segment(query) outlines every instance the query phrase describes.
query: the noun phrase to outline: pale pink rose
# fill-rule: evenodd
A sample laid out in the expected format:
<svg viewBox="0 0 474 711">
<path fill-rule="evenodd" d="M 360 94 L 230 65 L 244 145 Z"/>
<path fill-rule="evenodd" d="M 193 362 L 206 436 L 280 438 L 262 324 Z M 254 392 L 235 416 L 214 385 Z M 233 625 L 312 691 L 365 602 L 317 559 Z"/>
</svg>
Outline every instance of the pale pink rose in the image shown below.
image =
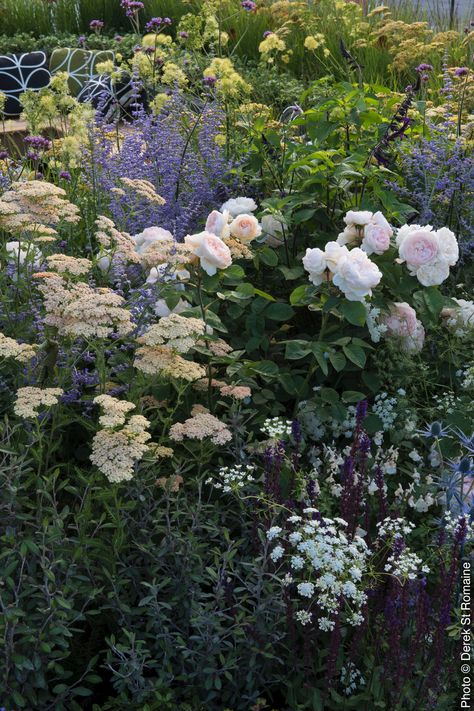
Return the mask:
<svg viewBox="0 0 474 711">
<path fill-rule="evenodd" d="M 417 318 L 415 310 L 406 302 L 395 302 L 390 308 L 389 314 L 381 318 L 380 322 L 387 326 L 386 337 L 398 339 L 400 347 L 404 352 L 411 353 L 419 352 L 423 347 L 425 335 L 425 331 L 421 322 Z"/>
<path fill-rule="evenodd" d="M 369 255 L 373 253 L 380 255 L 390 248 L 390 239 L 393 235 L 393 231 L 388 222 L 381 212 L 376 212 L 369 223 L 364 228 L 364 237 L 362 241 L 361 248 Z"/>
<path fill-rule="evenodd" d="M 387 326 L 387 336 L 392 336 L 401 337 L 413 335 L 416 330 L 418 321 L 415 310 L 406 302 L 395 302 L 390 308 L 389 314 L 381 318 L 380 321 Z"/>
<path fill-rule="evenodd" d="M 303 258 L 303 265 L 305 269 L 309 274 L 309 279 L 314 285 L 318 286 L 326 280 L 327 271 L 327 264 L 325 254 L 321 249 L 317 248 L 312 249 L 308 248 L 304 257 Z"/>
<path fill-rule="evenodd" d="M 215 275 L 218 269 L 224 269 L 232 264 L 231 252 L 226 244 L 218 237 L 209 233 L 204 233 L 199 242 L 194 248 L 194 254 L 200 258 L 200 263 L 203 270 L 210 276 Z"/>
<path fill-rule="evenodd" d="M 332 272 L 336 272 L 338 262 L 343 258 L 349 254 L 349 250 L 344 246 L 339 245 L 336 241 L 331 241 L 326 244 L 324 253 L 328 269 Z"/>
<path fill-rule="evenodd" d="M 240 214 L 230 223 L 230 232 L 233 237 L 244 243 L 248 243 L 260 235 L 262 231 L 257 219 L 253 215 L 245 214 Z"/>
<path fill-rule="evenodd" d="M 344 294 L 349 301 L 362 301 L 366 296 L 370 296 L 374 287 L 378 285 L 382 277 L 382 273 L 374 263 L 370 260 L 365 252 L 356 247 L 340 258 L 337 262 L 333 282 Z"/>
<path fill-rule="evenodd" d="M 400 245 L 399 250 L 400 259 L 406 262 L 408 267 L 416 271 L 420 267 L 436 261 L 438 257 L 439 247 L 438 239 L 436 233 L 422 228 L 411 232 L 405 238 Z"/>
<path fill-rule="evenodd" d="M 223 213 L 216 210 L 213 210 L 208 216 L 206 221 L 205 230 L 214 234 L 219 237 L 223 238 L 228 237 L 230 233 L 228 225 L 229 219 L 229 213 L 226 209 Z"/>
</svg>

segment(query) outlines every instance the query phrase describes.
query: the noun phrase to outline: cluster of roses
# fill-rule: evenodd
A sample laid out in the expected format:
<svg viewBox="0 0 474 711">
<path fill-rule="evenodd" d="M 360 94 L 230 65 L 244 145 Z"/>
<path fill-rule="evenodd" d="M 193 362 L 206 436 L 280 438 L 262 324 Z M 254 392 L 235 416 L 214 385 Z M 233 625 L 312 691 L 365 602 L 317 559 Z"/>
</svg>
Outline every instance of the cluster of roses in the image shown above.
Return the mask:
<svg viewBox="0 0 474 711">
<path fill-rule="evenodd" d="M 261 235 L 262 229 L 256 217 L 250 213 L 258 207 L 252 198 L 239 197 L 228 201 L 222 205 L 220 211 L 214 209 L 207 217 L 204 231 L 196 234 L 186 236 L 184 240 L 184 247 L 188 249 L 189 253 L 198 258 L 202 269 L 210 276 L 215 275 L 218 269 L 224 269 L 232 265 L 232 241 L 237 241 L 242 248 Z M 152 245 L 169 242 L 174 243 L 173 235 L 168 231 L 158 227 L 150 227 L 134 237 L 136 249 L 141 255 L 145 255 Z M 150 272 L 148 283 L 155 283 L 161 276 L 161 270 L 153 267 Z"/>
<path fill-rule="evenodd" d="M 376 264 L 368 258 L 370 254 L 381 255 L 390 248 L 394 231 L 381 212 L 359 211 L 349 211 L 344 218 L 345 227 L 336 240 L 326 244 L 324 251 L 318 248 L 307 249 L 303 264 L 311 282 L 318 287 L 324 282 L 331 282 L 340 289 L 347 300 L 364 302 L 365 298 L 372 295 L 372 291 L 382 279 L 382 273 Z M 416 277 L 424 287 L 439 285 L 449 277 L 449 267 L 455 265 L 459 257 L 458 243 L 453 232 L 446 227 L 435 231 L 432 226 L 406 225 L 397 230 L 395 241 L 399 255 L 395 262 L 405 263 L 411 275 Z M 379 321 L 383 326 L 386 337 L 397 338 L 404 351 L 416 352 L 422 349 L 425 334 L 424 329 L 413 308 L 404 301 L 391 304 L 387 313 Z"/>
</svg>

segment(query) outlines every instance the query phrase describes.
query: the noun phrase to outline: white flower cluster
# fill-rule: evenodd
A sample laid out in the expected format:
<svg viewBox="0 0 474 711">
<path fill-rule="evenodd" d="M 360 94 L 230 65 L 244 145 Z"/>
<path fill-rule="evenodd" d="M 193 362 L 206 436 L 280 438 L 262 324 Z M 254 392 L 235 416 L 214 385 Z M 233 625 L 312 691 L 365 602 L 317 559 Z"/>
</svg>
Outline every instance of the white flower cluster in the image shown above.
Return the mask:
<svg viewBox="0 0 474 711">
<path fill-rule="evenodd" d="M 392 539 L 409 535 L 415 528 L 414 524 L 401 517 L 393 519 L 388 517 L 377 524 L 378 533 L 379 537 L 384 538 Z"/>
<path fill-rule="evenodd" d="M 361 611 L 367 599 L 362 582 L 366 570 L 370 552 L 364 540 L 359 535 L 350 540 L 344 530 L 348 523 L 341 518 L 316 520 L 314 516 L 318 512 L 313 508 L 305 508 L 302 516 L 294 515 L 286 519 L 291 529 L 279 532 L 273 529 L 272 540 L 280 538 L 286 540 L 286 546 L 277 545 L 277 559 L 285 558 L 291 569 L 291 578 L 298 577 L 295 581 L 298 596 L 306 602 L 308 608 L 295 615 L 296 619 L 303 625 L 308 624 L 316 613 L 310 611 L 313 604 L 324 612 L 317 620 L 321 630 L 330 630 L 334 628 L 334 617 L 340 610 L 346 623 L 357 627 L 364 620 Z M 288 572 L 283 581 L 287 585 Z M 289 546 L 289 553 L 284 552 Z"/>
<path fill-rule="evenodd" d="M 461 380 L 460 385 L 463 390 L 469 390 L 474 388 L 474 366 L 469 366 L 464 369 L 458 370 L 455 375 Z"/>
<path fill-rule="evenodd" d="M 267 418 L 260 428 L 263 433 L 268 435 L 271 439 L 282 439 L 290 436 L 292 432 L 292 421 L 279 417 L 275 417 L 273 418 Z"/>
<path fill-rule="evenodd" d="M 219 469 L 215 478 L 211 477 L 206 480 L 206 484 L 212 484 L 216 489 L 220 489 L 226 493 L 238 490 L 255 480 L 253 476 L 255 469 L 254 465 L 244 465 L 238 464 L 231 467 L 226 466 Z"/>
<path fill-rule="evenodd" d="M 397 402 L 397 398 L 388 396 L 387 392 L 383 392 L 376 395 L 374 404 L 372 410 L 381 420 L 383 424 L 383 431 L 389 431 L 392 429 L 398 414 L 396 410 Z"/>
<path fill-rule="evenodd" d="M 311 622 L 313 617 L 312 613 L 309 612 L 305 610 L 300 610 L 295 613 L 295 617 L 296 621 L 300 623 L 303 626 L 305 626 Z"/>
<path fill-rule="evenodd" d="M 381 338 L 388 330 L 388 326 L 378 320 L 381 314 L 381 310 L 368 304 L 366 304 L 367 309 L 366 322 L 370 337 L 372 342 L 376 343 L 380 342 Z"/>
<path fill-rule="evenodd" d="M 388 558 L 384 568 L 386 572 L 398 578 L 404 583 L 407 579 L 413 580 L 417 578 L 420 572 L 425 573 L 430 573 L 430 568 L 426 565 L 424 565 L 422 559 L 416 554 L 405 548 L 400 554 L 391 554 Z"/>
<path fill-rule="evenodd" d="M 352 694 L 356 690 L 358 686 L 365 686 L 365 680 L 362 676 L 361 672 L 356 668 L 353 662 L 349 662 L 346 666 L 342 667 L 341 672 L 340 681 L 344 688 L 344 693 L 348 696 Z"/>
<path fill-rule="evenodd" d="M 425 287 L 439 285 L 449 277 L 449 268 L 458 262 L 459 250 L 457 241 L 453 232 L 445 227 L 435 231 L 431 225 L 422 226 L 413 224 L 401 227 L 397 232 L 396 241 L 399 251 L 399 261 L 406 264 L 410 273 Z"/>
<path fill-rule="evenodd" d="M 438 412 L 445 416 L 457 412 L 462 411 L 462 401 L 451 392 L 448 392 L 442 395 L 434 395 L 432 399 L 435 401 L 435 407 Z"/>
<path fill-rule="evenodd" d="M 466 527 L 466 541 L 472 542 L 474 539 L 474 522 L 471 521 L 469 514 L 455 514 L 451 512 L 447 512 L 445 515 L 445 526 L 446 530 L 453 535 L 455 534 L 458 528 L 464 519 Z"/>
</svg>

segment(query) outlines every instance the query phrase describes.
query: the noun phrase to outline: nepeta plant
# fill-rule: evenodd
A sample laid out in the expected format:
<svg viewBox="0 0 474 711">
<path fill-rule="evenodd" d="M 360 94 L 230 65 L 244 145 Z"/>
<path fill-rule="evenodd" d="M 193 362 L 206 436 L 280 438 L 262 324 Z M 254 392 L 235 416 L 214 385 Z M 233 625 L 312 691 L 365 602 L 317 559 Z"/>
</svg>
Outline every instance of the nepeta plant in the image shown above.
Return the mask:
<svg viewBox="0 0 474 711">
<path fill-rule="evenodd" d="M 125 129 L 123 139 L 117 143 L 110 139 L 103 121 L 99 119 L 91 129 L 90 165 L 87 169 L 89 180 L 97 188 L 99 205 L 108 207 L 116 224 L 133 234 L 151 225 L 158 225 L 169 230 L 179 239 L 192 230 L 216 203 L 226 198 L 228 188 L 223 187 L 223 177 L 229 175 L 232 165 L 216 141 L 225 117 L 221 109 L 213 100 L 192 108 L 179 94 L 173 93 L 158 116 L 147 114 L 140 109 Z M 153 204 L 138 195 L 131 196 L 116 190 L 124 177 L 145 179 L 151 182 L 165 201 L 164 205 Z"/>
</svg>

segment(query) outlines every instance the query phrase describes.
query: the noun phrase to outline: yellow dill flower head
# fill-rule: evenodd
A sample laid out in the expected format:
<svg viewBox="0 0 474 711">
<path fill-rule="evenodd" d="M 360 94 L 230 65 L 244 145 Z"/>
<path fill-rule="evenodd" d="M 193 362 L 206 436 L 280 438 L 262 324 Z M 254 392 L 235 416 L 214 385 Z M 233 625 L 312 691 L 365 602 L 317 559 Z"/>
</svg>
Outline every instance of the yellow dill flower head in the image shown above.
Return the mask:
<svg viewBox="0 0 474 711">
<path fill-rule="evenodd" d="M 161 82 L 166 85 L 176 85 L 182 86 L 186 85 L 188 81 L 186 76 L 182 69 L 179 66 L 172 62 L 168 62 L 163 66 L 163 70 L 161 78 Z"/>
<path fill-rule="evenodd" d="M 262 55 L 266 55 L 275 52 L 281 52 L 285 51 L 286 47 L 284 40 L 279 37 L 276 33 L 271 33 L 264 39 L 260 42 L 259 47 L 259 51 Z"/>
<path fill-rule="evenodd" d="M 319 33 L 315 35 L 310 35 L 306 37 L 304 43 L 304 47 L 309 50 L 313 51 L 317 49 L 321 46 L 325 44 L 325 39 L 323 35 Z"/>
<path fill-rule="evenodd" d="M 98 74 L 112 74 L 116 69 L 116 67 L 113 60 L 110 59 L 105 61 L 101 62 L 96 65 L 96 70 Z"/>
<path fill-rule="evenodd" d="M 59 72 L 51 76 L 50 85 L 49 85 L 52 90 L 58 93 L 65 94 L 69 94 L 68 80 L 69 76 L 67 72 Z"/>
<path fill-rule="evenodd" d="M 172 37 L 163 33 L 155 34 L 156 33 L 152 33 L 145 35 L 142 39 L 142 47 L 153 47 L 156 45 L 169 46 L 173 44 Z"/>
<path fill-rule="evenodd" d="M 157 115 L 162 111 L 164 107 L 171 97 L 164 93 L 158 93 L 154 98 L 150 104 L 150 107 L 153 113 Z"/>
</svg>

